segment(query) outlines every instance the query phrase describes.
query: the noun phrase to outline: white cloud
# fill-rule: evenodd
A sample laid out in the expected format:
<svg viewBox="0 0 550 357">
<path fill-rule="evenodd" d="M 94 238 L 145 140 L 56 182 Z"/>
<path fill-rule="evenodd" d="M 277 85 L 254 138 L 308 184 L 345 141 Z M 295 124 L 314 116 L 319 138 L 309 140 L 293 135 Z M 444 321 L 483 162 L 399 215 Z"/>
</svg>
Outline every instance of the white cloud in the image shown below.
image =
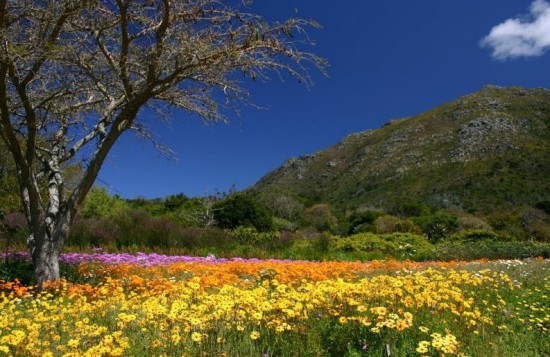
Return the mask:
<svg viewBox="0 0 550 357">
<path fill-rule="evenodd" d="M 481 46 L 492 48 L 492 57 L 503 60 L 510 58 L 538 56 L 545 54 L 550 48 L 550 2 L 543 0 L 535 0 L 530 6 L 530 12 L 528 16 L 513 18 L 507 20 L 493 27 L 488 35 L 481 40 Z"/>
</svg>

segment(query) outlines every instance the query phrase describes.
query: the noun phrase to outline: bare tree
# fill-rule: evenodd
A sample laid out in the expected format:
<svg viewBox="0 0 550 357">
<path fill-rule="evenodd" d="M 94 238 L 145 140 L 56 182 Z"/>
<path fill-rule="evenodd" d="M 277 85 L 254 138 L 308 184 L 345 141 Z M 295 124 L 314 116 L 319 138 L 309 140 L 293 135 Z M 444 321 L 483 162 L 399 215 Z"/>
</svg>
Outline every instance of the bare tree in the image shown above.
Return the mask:
<svg viewBox="0 0 550 357">
<path fill-rule="evenodd" d="M 92 186 L 109 151 L 124 132 L 131 131 L 146 138 L 152 138 L 141 119 L 146 108 L 166 115 L 172 107 L 198 116 L 209 123 L 227 120 L 219 105 L 231 107 L 245 101 L 248 94 L 242 83 L 246 79 L 268 79 L 267 74 L 290 75 L 309 85 L 308 68 L 324 68 L 324 62 L 315 55 L 301 50 L 301 46 L 309 41 L 304 29 L 316 23 L 299 19 L 289 19 L 279 23 L 268 24 L 259 16 L 250 13 L 250 1 L 194 0 L 0 0 L 0 133 L 16 163 L 21 198 L 31 233 L 28 243 L 34 266 L 35 281 L 40 287 L 43 282 L 59 278 L 59 257 L 75 214 Z M 73 190 L 66 190 L 65 168 L 69 164 L 82 166 L 82 175 Z"/>
<path fill-rule="evenodd" d="M 218 223 L 215 218 L 215 212 L 221 208 L 216 208 L 216 203 L 219 202 L 219 198 L 212 196 L 207 197 L 195 198 L 193 200 L 195 204 L 189 210 L 182 212 L 182 216 L 187 220 L 197 225 L 202 228 L 209 228 L 214 226 Z"/>
</svg>

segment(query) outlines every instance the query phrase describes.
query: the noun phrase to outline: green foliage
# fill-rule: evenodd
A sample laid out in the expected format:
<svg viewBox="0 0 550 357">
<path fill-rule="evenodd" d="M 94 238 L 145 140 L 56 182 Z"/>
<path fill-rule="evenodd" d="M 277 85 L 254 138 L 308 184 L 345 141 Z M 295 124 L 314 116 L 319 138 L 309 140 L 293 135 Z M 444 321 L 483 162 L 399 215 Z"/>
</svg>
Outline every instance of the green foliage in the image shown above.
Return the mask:
<svg viewBox="0 0 550 357">
<path fill-rule="evenodd" d="M 298 228 L 297 224 L 286 219 L 277 217 L 273 217 L 273 229 L 276 231 L 290 231 L 290 232 L 294 231 Z"/>
<path fill-rule="evenodd" d="M 397 208 L 397 212 L 402 215 L 406 217 L 414 217 L 427 216 L 435 212 L 431 207 L 424 204 L 416 203 L 405 203 Z"/>
<path fill-rule="evenodd" d="M 257 228 L 251 227 L 239 226 L 232 231 L 231 235 L 235 237 L 240 243 L 245 244 L 254 244 L 252 245 L 275 241 L 275 240 L 279 239 L 280 235 L 278 232 L 258 232 Z"/>
<path fill-rule="evenodd" d="M 421 228 L 417 225 L 410 219 L 402 219 L 395 216 L 389 215 L 384 215 L 377 218 L 374 223 L 375 232 L 379 234 L 387 234 L 397 232 L 418 234 L 418 235 L 422 234 Z"/>
<path fill-rule="evenodd" d="M 545 200 L 547 201 L 542 201 L 537 203 L 535 206 L 537 208 L 544 211 L 545 213 L 550 214 L 550 200 Z"/>
<path fill-rule="evenodd" d="M 518 214 L 512 211 L 507 211 L 505 212 L 496 212 L 487 216 L 486 218 L 488 222 L 494 230 L 516 237 L 523 237 L 523 230 L 521 227 L 520 220 Z"/>
<path fill-rule="evenodd" d="M 380 211 L 374 210 L 367 210 L 365 211 L 357 211 L 351 214 L 348 219 L 349 225 L 348 234 L 354 234 L 368 232 L 376 232 L 375 221 L 380 217 L 386 215 L 386 213 Z"/>
<path fill-rule="evenodd" d="M 550 258 L 550 244 L 541 243 L 529 241 L 494 241 L 490 239 L 481 239 L 474 242 L 444 242 L 437 245 L 432 257 L 433 260 L 465 260 L 488 259 L 520 259 L 540 257 L 546 258 Z"/>
<path fill-rule="evenodd" d="M 125 202 L 116 196 L 111 196 L 108 192 L 106 188 L 96 186 L 91 189 L 84 202 L 80 212 L 83 218 L 90 218 L 94 217 L 96 218 L 107 217 L 117 213 L 126 208 Z"/>
<path fill-rule="evenodd" d="M 304 210 L 302 217 L 305 226 L 311 227 L 316 229 L 321 232 L 328 231 L 334 229 L 337 223 L 337 219 L 332 212 L 331 205 L 322 203 L 320 204 L 316 204 Z"/>
<path fill-rule="evenodd" d="M 187 196 L 182 193 L 175 195 L 171 195 L 165 198 L 164 203 L 165 210 L 168 212 L 172 212 L 176 211 L 182 207 L 189 199 Z"/>
<path fill-rule="evenodd" d="M 458 226 L 458 219 L 456 216 L 447 214 L 442 212 L 438 212 L 433 214 L 425 216 L 415 217 L 411 220 L 421 228 L 423 233 L 426 234 L 431 243 L 435 243 L 440 240 L 446 237 L 454 231 Z"/>
<path fill-rule="evenodd" d="M 233 229 L 242 226 L 247 226 L 256 228 L 259 231 L 269 231 L 272 227 L 272 217 L 268 209 L 263 205 L 255 200 L 252 196 L 243 193 L 231 195 L 227 198 L 216 205 L 214 215 L 216 221 L 219 227 L 229 229 Z"/>
<path fill-rule="evenodd" d="M 422 232 L 421 228 L 411 220 L 409 219 L 401 219 L 396 223 L 395 228 L 395 232 L 409 233 L 416 234 L 420 235 Z"/>
<path fill-rule="evenodd" d="M 476 229 L 471 230 L 467 230 L 461 231 L 451 235 L 448 240 L 454 242 L 470 243 L 474 243 L 482 241 L 495 241 L 493 242 L 502 241 L 511 241 L 512 237 L 502 233 L 491 231 Z"/>
<path fill-rule="evenodd" d="M 362 252 L 379 253 L 385 257 L 391 257 L 399 259 L 411 259 L 415 260 L 424 258 L 433 250 L 433 245 L 429 243 L 425 237 L 409 233 L 396 233 L 379 235 L 371 233 L 362 233 L 346 237 L 333 239 L 330 246 L 331 250 L 346 252 Z"/>
<path fill-rule="evenodd" d="M 0 259 L 0 281 L 14 281 L 15 279 L 19 280 L 23 284 L 32 285 L 34 280 L 33 273 L 33 268 L 31 260 L 15 259 L 5 259 Z"/>
<path fill-rule="evenodd" d="M 299 219 L 304 209 L 304 205 L 296 199 L 290 195 L 287 195 L 283 192 L 276 192 L 266 195 L 260 196 L 262 204 L 263 203 L 273 212 L 274 216 L 291 221 L 295 221 Z"/>
</svg>

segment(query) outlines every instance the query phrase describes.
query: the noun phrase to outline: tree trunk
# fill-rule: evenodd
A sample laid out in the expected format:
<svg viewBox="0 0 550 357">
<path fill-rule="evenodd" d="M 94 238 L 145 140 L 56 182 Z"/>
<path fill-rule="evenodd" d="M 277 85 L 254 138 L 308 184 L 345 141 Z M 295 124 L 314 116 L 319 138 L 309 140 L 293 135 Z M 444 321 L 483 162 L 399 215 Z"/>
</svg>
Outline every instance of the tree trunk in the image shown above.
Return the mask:
<svg viewBox="0 0 550 357">
<path fill-rule="evenodd" d="M 58 249 L 56 242 L 47 238 L 43 240 L 42 244 L 37 245 L 31 252 L 34 270 L 34 277 L 35 283 L 40 289 L 46 281 L 52 281 L 60 279 L 59 262 L 60 249 Z"/>
<path fill-rule="evenodd" d="M 39 290 L 42 289 L 44 283 L 50 281 L 60 280 L 59 258 L 65 241 L 68 235 L 71 221 L 70 214 L 66 213 L 57 216 L 53 219 L 46 219 L 44 224 L 35 232 L 30 235 L 28 242 L 28 246 L 32 259 L 34 270 L 34 281 Z"/>
</svg>

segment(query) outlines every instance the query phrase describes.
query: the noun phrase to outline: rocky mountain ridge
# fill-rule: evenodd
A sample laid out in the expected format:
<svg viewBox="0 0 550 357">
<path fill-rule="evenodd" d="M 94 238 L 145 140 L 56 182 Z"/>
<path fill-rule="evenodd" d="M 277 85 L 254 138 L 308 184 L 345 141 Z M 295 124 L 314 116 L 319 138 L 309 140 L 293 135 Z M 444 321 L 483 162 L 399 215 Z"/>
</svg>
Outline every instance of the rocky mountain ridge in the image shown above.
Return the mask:
<svg viewBox="0 0 550 357">
<path fill-rule="evenodd" d="M 290 159 L 279 168 L 266 175 L 250 190 L 259 194 L 289 194 L 307 203 L 326 202 L 345 210 L 366 206 L 389 208 L 404 202 L 415 202 L 428 204 L 438 208 L 455 207 L 466 210 L 481 211 L 500 209 L 550 199 L 550 121 L 550 91 L 540 88 L 531 88 L 486 86 L 481 90 L 418 115 L 388 122 L 381 128 L 349 135 L 339 143 L 315 154 Z"/>
</svg>

